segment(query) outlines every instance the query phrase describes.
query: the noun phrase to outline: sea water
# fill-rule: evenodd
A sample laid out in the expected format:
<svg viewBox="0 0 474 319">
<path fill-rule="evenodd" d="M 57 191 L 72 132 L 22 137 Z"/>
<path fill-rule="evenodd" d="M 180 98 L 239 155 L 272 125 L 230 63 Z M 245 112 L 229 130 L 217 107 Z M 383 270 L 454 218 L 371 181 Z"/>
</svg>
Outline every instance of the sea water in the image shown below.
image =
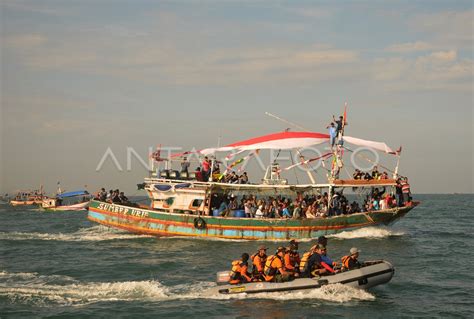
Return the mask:
<svg viewBox="0 0 474 319">
<path fill-rule="evenodd" d="M 359 318 L 400 318 L 407 317 L 471 318 L 474 312 L 473 271 L 474 260 L 472 226 L 474 195 L 419 195 L 415 198 L 422 201 L 421 205 L 410 212 L 407 216 L 391 227 L 370 227 L 329 236 L 328 255 L 336 260 L 354 247 L 361 249 L 360 260 L 387 259 L 396 269 L 394 278 L 388 284 L 365 291 L 340 285 L 332 285 L 309 291 L 230 296 L 206 294 L 206 289 L 215 286 L 215 272 L 230 268 L 231 261 L 238 258 L 244 252 L 253 253 L 261 242 L 192 239 L 184 238 L 159 238 L 137 235 L 104 227 L 88 221 L 86 212 L 46 212 L 0 206 L 0 318 L 35 318 L 39 317 L 72 318 L 86 317 L 149 318 L 337 318 L 341 316 Z M 270 253 L 287 242 L 264 242 Z M 303 241 L 300 245 L 300 254 L 309 248 L 315 241 Z"/>
</svg>

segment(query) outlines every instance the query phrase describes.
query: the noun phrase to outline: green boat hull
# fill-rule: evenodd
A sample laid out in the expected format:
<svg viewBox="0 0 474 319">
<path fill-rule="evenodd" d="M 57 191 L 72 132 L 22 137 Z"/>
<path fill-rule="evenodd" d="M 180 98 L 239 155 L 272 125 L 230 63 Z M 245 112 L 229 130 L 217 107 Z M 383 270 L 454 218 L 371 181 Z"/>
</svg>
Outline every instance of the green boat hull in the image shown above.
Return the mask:
<svg viewBox="0 0 474 319">
<path fill-rule="evenodd" d="M 259 240 L 313 239 L 321 236 L 364 227 L 391 224 L 403 216 L 419 204 L 415 202 L 410 206 L 396 208 L 380 211 L 322 218 L 286 219 L 250 218 L 217 217 L 198 215 L 173 213 L 142 208 L 107 203 L 94 200 L 90 202 L 88 214 L 90 220 L 106 226 L 127 230 L 134 233 L 162 236 L 170 236 L 230 239 Z"/>
</svg>

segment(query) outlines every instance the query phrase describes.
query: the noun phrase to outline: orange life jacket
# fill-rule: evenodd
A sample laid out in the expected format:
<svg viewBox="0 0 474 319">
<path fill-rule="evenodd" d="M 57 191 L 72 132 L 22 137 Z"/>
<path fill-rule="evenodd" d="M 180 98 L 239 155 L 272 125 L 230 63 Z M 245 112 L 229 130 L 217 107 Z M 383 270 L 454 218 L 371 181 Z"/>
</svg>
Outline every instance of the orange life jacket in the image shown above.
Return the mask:
<svg viewBox="0 0 474 319">
<path fill-rule="evenodd" d="M 243 264 L 241 260 L 236 260 L 232 262 L 231 277 L 231 279 L 235 279 L 239 276 L 240 276 Z"/>
<path fill-rule="evenodd" d="M 261 262 L 260 263 L 259 265 L 261 266 L 263 272 L 266 262 L 267 258 L 267 255 L 265 254 L 262 256 L 259 255 L 259 251 L 251 256 L 253 267 L 252 269 L 253 273 L 258 273 L 259 271 L 258 266 L 257 268 L 257 263 Z M 256 257 L 258 257 L 259 261 L 256 261 Z"/>
<path fill-rule="evenodd" d="M 313 252 L 311 251 L 304 253 L 302 258 L 301 259 L 299 266 L 300 272 L 304 272 L 305 268 L 306 265 L 309 259 L 313 254 Z"/>
<path fill-rule="evenodd" d="M 351 258 L 351 256 L 343 256 L 341 259 L 343 266 L 348 269 L 350 268 L 349 266 L 349 262 Z"/>
<path fill-rule="evenodd" d="M 298 252 L 288 251 L 285 253 L 284 259 L 285 263 L 284 264 L 286 269 L 291 270 L 291 271 L 296 270 L 299 268 L 300 258 Z"/>
<path fill-rule="evenodd" d="M 273 261 L 277 258 L 281 260 L 281 258 L 277 255 L 270 255 L 266 260 L 264 269 L 264 273 L 266 276 L 273 277 L 276 273 L 279 270 L 273 266 L 272 265 Z M 283 262 L 282 263 L 283 265 Z"/>
</svg>

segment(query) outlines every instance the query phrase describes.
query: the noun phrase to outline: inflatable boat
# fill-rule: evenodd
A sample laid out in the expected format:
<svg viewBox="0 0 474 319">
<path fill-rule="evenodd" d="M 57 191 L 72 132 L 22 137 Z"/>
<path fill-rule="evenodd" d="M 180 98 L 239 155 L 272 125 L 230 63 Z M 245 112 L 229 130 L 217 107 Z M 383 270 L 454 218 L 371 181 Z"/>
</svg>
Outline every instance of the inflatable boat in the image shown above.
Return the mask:
<svg viewBox="0 0 474 319">
<path fill-rule="evenodd" d="M 279 283 L 269 282 L 255 282 L 232 285 L 231 284 L 219 285 L 211 289 L 210 293 L 215 294 L 235 294 L 244 293 L 251 294 L 255 293 L 272 292 L 292 291 L 299 290 L 316 289 L 326 285 L 338 283 L 362 289 L 366 289 L 389 282 L 394 274 L 394 268 L 389 262 L 382 260 L 370 261 L 363 263 L 361 268 L 341 272 L 331 275 L 312 278 L 298 278 L 288 282 Z M 217 283 L 228 282 L 229 276 L 229 271 L 217 272 Z"/>
</svg>

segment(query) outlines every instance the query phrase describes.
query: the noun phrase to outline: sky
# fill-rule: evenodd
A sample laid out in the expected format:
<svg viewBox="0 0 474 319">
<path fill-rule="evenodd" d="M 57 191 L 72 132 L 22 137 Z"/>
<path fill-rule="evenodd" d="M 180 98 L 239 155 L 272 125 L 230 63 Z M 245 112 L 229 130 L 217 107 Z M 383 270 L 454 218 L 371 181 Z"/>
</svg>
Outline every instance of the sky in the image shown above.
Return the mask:
<svg viewBox="0 0 474 319">
<path fill-rule="evenodd" d="M 474 10 L 472 1 L 381 1 L 189 1 L 99 0 L 43 1 L 1 0 L 0 193 L 43 186 L 51 193 L 59 180 L 63 189 L 74 190 L 85 186 L 93 192 L 102 187 L 125 190 L 129 195 L 139 194 L 134 188 L 148 173 L 133 153 L 127 170 L 127 149 L 133 149 L 146 163 L 150 147 L 206 148 L 283 130 L 290 126 L 265 115 L 270 112 L 315 132 L 324 132 L 333 115 L 341 114 L 344 103 L 348 103 L 348 126 L 345 134 L 365 139 L 385 142 L 393 148 L 403 145 L 399 171 L 410 178 L 413 193 L 473 193 L 473 170 L 473 32 Z M 255 182 L 263 174 L 254 161 L 248 168 Z M 97 169 L 107 150 L 111 151 L 122 169 L 110 157 Z M 387 163 L 394 165 L 394 158 L 387 158 Z"/>
</svg>

